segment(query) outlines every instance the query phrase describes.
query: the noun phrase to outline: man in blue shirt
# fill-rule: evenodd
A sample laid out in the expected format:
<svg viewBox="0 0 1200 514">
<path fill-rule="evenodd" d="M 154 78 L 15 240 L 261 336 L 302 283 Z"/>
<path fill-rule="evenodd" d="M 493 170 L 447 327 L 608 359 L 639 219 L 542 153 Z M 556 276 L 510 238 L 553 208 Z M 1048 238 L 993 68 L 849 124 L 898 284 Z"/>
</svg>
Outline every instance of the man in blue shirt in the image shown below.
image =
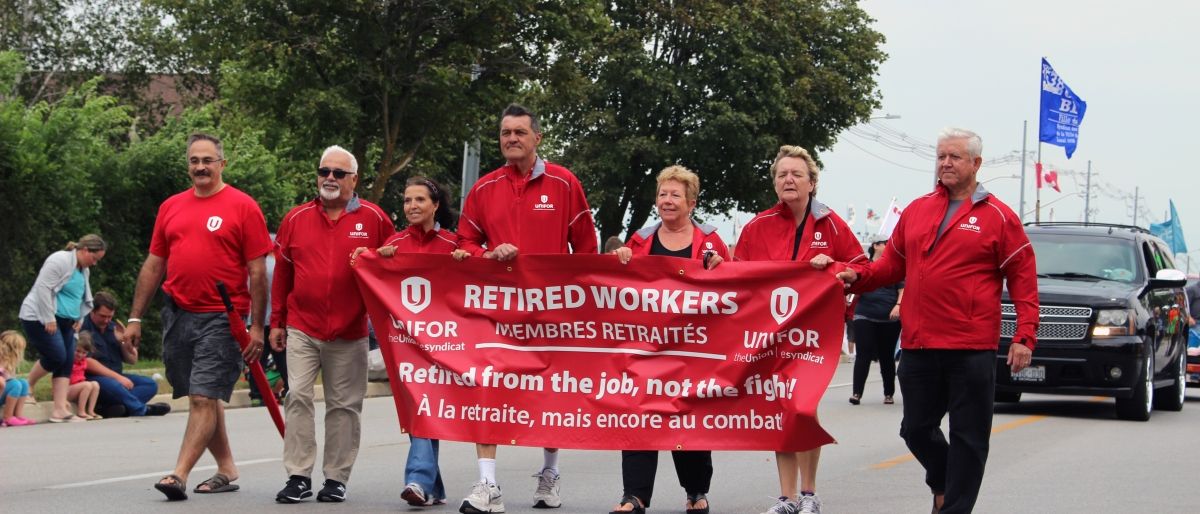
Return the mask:
<svg viewBox="0 0 1200 514">
<path fill-rule="evenodd" d="M 154 379 L 139 375 L 123 374 L 123 363 L 136 364 L 138 357 L 138 349 L 118 338 L 117 326 L 113 319 L 118 303 L 111 293 L 101 291 L 93 296 L 93 309 L 83 320 L 81 329 L 91 332 L 95 351 L 90 357 L 86 370 L 87 378 L 100 384 L 100 393 L 97 403 L 98 412 L 105 417 L 164 415 L 170 411 L 170 406 L 165 403 L 146 404 L 157 394 L 158 386 Z"/>
</svg>

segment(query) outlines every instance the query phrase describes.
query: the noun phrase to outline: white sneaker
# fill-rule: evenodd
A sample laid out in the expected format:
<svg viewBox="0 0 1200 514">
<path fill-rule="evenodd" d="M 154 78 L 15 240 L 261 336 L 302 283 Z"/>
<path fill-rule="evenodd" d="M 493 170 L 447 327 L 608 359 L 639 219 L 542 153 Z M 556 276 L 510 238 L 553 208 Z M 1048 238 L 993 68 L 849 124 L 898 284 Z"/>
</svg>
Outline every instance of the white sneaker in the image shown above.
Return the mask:
<svg viewBox="0 0 1200 514">
<path fill-rule="evenodd" d="M 821 502 L 819 498 L 816 494 L 808 495 L 801 494 L 796 500 L 799 506 L 799 514 L 821 514 Z"/>
<path fill-rule="evenodd" d="M 410 505 L 415 506 L 426 506 L 431 504 L 428 500 L 422 487 L 416 483 L 409 483 L 401 493 L 401 498 Z"/>
<path fill-rule="evenodd" d="M 533 507 L 542 509 L 557 508 L 561 506 L 560 489 L 558 485 L 559 475 L 555 473 L 552 469 L 547 468 L 531 476 L 538 478 L 538 484 L 534 496 L 534 503 Z"/>
<path fill-rule="evenodd" d="M 799 511 L 799 505 L 794 501 L 786 497 L 780 496 L 776 504 L 761 514 L 797 514 Z"/>
<path fill-rule="evenodd" d="M 505 508 L 503 504 L 501 492 L 497 485 L 493 483 L 488 483 L 482 480 L 473 485 L 471 494 L 464 499 L 460 507 L 459 512 L 465 514 L 496 513 L 501 513 L 505 512 Z"/>
</svg>

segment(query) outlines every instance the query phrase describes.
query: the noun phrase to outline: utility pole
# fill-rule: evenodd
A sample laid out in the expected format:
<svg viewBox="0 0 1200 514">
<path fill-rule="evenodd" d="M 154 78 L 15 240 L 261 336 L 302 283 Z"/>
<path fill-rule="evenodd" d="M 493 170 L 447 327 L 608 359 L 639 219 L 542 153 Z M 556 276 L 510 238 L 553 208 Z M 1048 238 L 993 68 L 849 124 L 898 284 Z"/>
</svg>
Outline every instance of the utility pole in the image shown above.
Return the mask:
<svg viewBox="0 0 1200 514">
<path fill-rule="evenodd" d="M 1139 187 L 1135 187 L 1135 191 L 1133 207 L 1133 225 L 1137 226 L 1138 205 Z"/>
<path fill-rule="evenodd" d="M 1091 168 L 1091 162 L 1089 159 L 1088 163 L 1086 184 L 1085 193 L 1085 207 L 1084 220 L 1085 224 L 1089 223 L 1090 219 L 1090 190 Z"/>
<path fill-rule="evenodd" d="M 480 170 L 481 149 L 478 134 L 472 140 L 464 142 L 462 174 L 461 178 L 460 213 L 465 204 L 465 199 L 475 183 L 478 181 Z M 472 64 L 470 79 L 472 82 L 476 81 L 479 77 L 483 68 L 477 64 Z"/>
<path fill-rule="evenodd" d="M 1025 119 L 1023 123 L 1021 162 L 1020 191 L 1020 209 L 1018 211 L 1021 223 L 1024 221 L 1025 205 L 1025 188 L 1026 166 L 1026 156 L 1027 127 L 1028 123 Z"/>
</svg>

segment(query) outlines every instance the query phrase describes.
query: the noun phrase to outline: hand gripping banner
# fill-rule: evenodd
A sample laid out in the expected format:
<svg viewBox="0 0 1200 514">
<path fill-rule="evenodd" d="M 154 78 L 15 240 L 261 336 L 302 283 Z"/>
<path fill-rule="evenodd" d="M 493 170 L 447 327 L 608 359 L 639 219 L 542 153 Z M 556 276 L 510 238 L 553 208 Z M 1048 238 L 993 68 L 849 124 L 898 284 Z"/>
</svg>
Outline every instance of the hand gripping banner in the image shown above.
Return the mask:
<svg viewBox="0 0 1200 514">
<path fill-rule="evenodd" d="M 842 286 L 828 273 L 791 262 L 729 262 L 707 271 L 695 260 L 640 256 L 623 266 L 612 255 L 523 255 L 509 263 L 471 257 L 461 263 L 443 255 L 401 254 L 387 259 L 370 252 L 359 257 L 356 273 L 384 356 L 401 425 L 419 437 L 485 443 L 584 449 L 704 450 L 806 450 L 834 441 L 817 423 L 816 408 L 834 373 L 842 342 L 844 303 Z"/>
</svg>

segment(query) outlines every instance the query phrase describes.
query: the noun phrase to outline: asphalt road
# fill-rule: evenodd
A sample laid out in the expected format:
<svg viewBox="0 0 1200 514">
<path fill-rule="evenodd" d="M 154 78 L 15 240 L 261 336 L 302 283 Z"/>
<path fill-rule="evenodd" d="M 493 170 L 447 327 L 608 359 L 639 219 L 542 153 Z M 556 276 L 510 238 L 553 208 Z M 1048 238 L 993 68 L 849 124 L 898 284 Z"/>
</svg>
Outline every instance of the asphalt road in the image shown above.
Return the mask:
<svg viewBox="0 0 1200 514">
<path fill-rule="evenodd" d="M 240 468 L 240 492 L 211 495 L 192 494 L 186 502 L 167 503 L 151 485 L 173 466 L 187 414 L 178 412 L 161 418 L 136 418 L 0 429 L 0 512 L 67 512 L 122 513 L 152 509 L 158 512 L 308 512 L 331 510 L 349 512 L 416 512 L 399 499 L 408 441 L 400 432 L 390 398 L 373 398 L 365 405 L 362 448 L 349 487 L 349 501 L 343 505 L 320 504 L 278 505 L 272 500 L 286 479 L 280 459 L 283 444 L 262 408 L 228 410 L 232 442 Z M 976 511 L 984 513 L 1019 512 L 1200 512 L 1200 489 L 1196 472 L 1200 459 L 1200 391 L 1191 391 L 1183 413 L 1157 412 L 1145 423 L 1115 420 L 1112 399 L 1028 395 L 1020 404 L 997 406 L 987 474 Z M 848 405 L 850 364 L 841 364 L 819 410 L 822 423 L 840 442 L 824 449 L 818 487 L 826 513 L 929 512 L 929 495 L 923 484 L 923 472 L 898 438 L 901 405 L 885 406 L 876 374 L 860 406 Z M 715 474 L 710 499 L 714 512 L 757 513 L 771 505 L 778 488 L 771 452 L 721 452 L 714 454 Z M 607 513 L 621 494 L 618 452 L 565 450 L 560 459 L 564 505 L 557 513 Z M 530 500 L 536 480 L 530 477 L 541 465 L 541 449 L 502 447 L 497 472 L 509 512 L 534 512 Z M 441 461 L 451 505 L 426 509 L 434 513 L 453 513 L 477 475 L 472 445 L 443 442 Z M 668 456 L 662 455 L 653 512 L 683 512 L 683 496 Z M 213 460 L 205 456 L 189 481 L 193 484 L 212 473 Z"/>
</svg>

